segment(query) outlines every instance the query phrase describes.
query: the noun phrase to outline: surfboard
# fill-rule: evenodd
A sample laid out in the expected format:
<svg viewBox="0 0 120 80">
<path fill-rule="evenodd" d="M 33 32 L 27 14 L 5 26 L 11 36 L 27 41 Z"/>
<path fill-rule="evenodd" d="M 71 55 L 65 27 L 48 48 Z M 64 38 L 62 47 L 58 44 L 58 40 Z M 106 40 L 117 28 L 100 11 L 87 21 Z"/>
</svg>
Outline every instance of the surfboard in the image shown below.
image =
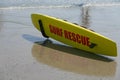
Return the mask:
<svg viewBox="0 0 120 80">
<path fill-rule="evenodd" d="M 46 15 L 42 14 L 32 14 L 31 17 L 33 25 L 37 28 L 37 30 L 41 31 L 42 35 L 47 38 L 49 38 L 49 37 L 54 39 L 63 43 L 71 46 L 75 48 L 79 49 L 92 53 L 105 55 L 110 56 L 117 56 L 117 50 L 116 43 L 112 40 L 98 33 L 92 31 L 88 29 L 84 28 L 83 27 L 72 23 L 61 19 Z"/>
</svg>

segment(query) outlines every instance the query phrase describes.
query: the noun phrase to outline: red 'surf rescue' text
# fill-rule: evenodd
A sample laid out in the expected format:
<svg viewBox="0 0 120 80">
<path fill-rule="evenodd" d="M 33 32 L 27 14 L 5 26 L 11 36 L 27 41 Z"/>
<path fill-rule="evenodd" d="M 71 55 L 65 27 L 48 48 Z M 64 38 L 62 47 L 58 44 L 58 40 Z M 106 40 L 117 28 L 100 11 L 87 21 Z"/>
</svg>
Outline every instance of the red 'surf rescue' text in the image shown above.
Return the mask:
<svg viewBox="0 0 120 80">
<path fill-rule="evenodd" d="M 62 37 L 64 37 L 64 38 L 72 41 L 78 43 L 89 47 L 90 45 L 90 38 L 89 37 L 78 34 L 77 34 L 73 32 L 67 31 L 69 30 L 64 30 L 58 27 L 51 25 L 49 25 L 50 31 L 52 34 Z"/>
</svg>

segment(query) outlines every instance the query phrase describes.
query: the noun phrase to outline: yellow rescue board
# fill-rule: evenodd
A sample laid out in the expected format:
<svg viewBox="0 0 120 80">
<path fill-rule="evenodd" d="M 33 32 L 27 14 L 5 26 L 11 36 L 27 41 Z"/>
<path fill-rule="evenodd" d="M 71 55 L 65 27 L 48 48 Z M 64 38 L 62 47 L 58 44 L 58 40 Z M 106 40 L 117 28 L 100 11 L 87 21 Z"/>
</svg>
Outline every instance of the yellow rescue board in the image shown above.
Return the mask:
<svg viewBox="0 0 120 80">
<path fill-rule="evenodd" d="M 65 21 L 64 20 L 53 17 L 47 15 L 39 14 L 33 14 L 31 15 L 32 21 L 34 25 L 38 30 L 42 32 L 42 35 L 47 38 L 50 37 L 54 39 L 69 45 L 76 48 L 87 51 L 93 53 L 106 55 L 111 56 L 117 56 L 117 50 L 116 43 L 110 39 L 104 36 L 90 30 L 86 29 L 82 27 L 69 22 Z"/>
</svg>

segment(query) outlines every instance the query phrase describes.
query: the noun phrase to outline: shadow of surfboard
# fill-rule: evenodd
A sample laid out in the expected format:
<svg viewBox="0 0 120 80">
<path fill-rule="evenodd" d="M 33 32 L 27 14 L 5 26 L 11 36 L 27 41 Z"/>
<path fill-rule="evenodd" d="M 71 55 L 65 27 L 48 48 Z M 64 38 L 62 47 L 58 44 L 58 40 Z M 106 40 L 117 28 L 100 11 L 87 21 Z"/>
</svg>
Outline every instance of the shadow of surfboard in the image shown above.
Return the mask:
<svg viewBox="0 0 120 80">
<path fill-rule="evenodd" d="M 64 52 L 68 53 L 69 54 L 75 55 L 87 58 L 97 60 L 108 62 L 115 61 L 112 59 L 107 57 L 97 54 L 89 52 L 75 48 L 74 48 L 70 46 L 64 45 L 59 43 L 55 43 L 51 41 L 53 40 L 42 38 L 41 38 L 34 36 L 26 34 L 24 34 L 23 37 L 25 39 L 36 44 L 46 47 L 50 48 Z"/>
<path fill-rule="evenodd" d="M 89 52 L 75 48 L 71 47 L 72 46 L 63 45 L 55 43 L 54 43 L 49 39 L 44 40 L 46 41 L 39 41 L 34 43 L 41 45 L 45 47 L 51 48 L 57 50 L 68 53 L 69 54 L 75 55 L 87 58 L 97 60 L 108 62 L 115 61 L 112 59 L 107 57 L 97 54 Z"/>
</svg>

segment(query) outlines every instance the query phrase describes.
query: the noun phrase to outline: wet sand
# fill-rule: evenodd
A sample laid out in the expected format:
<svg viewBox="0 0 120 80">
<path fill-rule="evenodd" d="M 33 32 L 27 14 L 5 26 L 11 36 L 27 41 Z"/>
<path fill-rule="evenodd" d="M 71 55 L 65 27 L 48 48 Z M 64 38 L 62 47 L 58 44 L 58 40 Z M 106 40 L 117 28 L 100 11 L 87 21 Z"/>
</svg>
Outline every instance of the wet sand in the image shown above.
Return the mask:
<svg viewBox="0 0 120 80">
<path fill-rule="evenodd" d="M 120 28 L 118 27 L 106 27 L 103 24 L 101 27 L 97 26 L 94 22 L 95 22 L 99 23 L 95 19 L 97 19 L 101 17 L 96 18 L 92 18 L 94 21 L 93 23 L 88 22 L 87 26 L 92 26 L 90 28 L 116 41 L 118 50 L 118 56 L 116 57 L 112 57 L 100 55 L 93 54 L 67 46 L 63 44 L 51 39 L 46 41 L 46 39 L 42 36 L 40 32 L 35 29 L 31 23 L 30 14 L 34 12 L 47 14 L 64 19 L 67 19 L 68 21 L 75 22 L 81 24 L 82 21 L 80 16 L 81 15 L 80 10 L 79 8 L 68 8 L 62 9 L 64 8 L 57 8 L 59 9 L 53 8 L 55 9 L 39 9 L 41 10 L 35 9 L 20 9 L 4 10 L 0 10 L 0 62 L 0 80 L 119 80 L 120 70 L 120 58 L 119 54 L 120 50 L 120 44 L 119 40 Z M 57 10 L 56 14 L 54 11 Z M 110 26 L 111 23 L 108 22 Z M 105 24 L 107 23 L 102 23 Z"/>
</svg>

